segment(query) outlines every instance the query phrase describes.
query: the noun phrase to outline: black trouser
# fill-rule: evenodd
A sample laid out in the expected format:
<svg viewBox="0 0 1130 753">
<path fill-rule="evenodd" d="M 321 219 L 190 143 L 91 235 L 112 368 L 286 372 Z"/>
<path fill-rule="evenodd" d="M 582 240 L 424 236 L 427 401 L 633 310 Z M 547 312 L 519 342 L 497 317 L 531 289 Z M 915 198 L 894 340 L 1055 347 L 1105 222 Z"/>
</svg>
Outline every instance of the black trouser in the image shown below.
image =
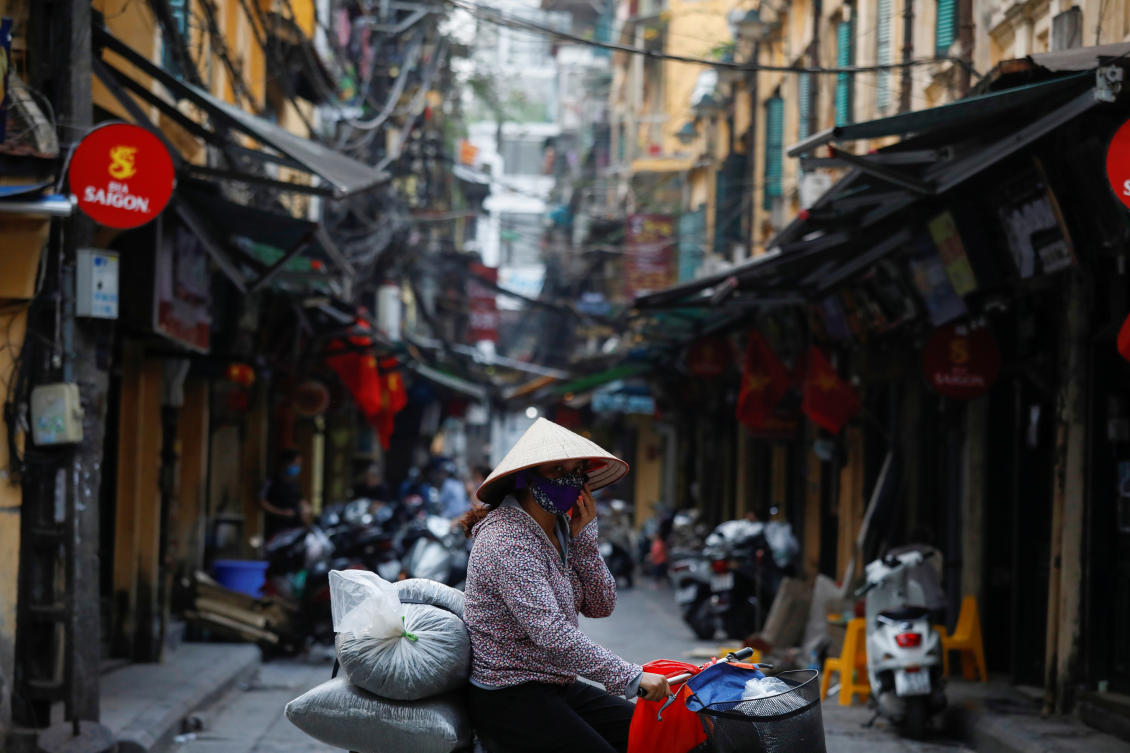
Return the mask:
<svg viewBox="0 0 1130 753">
<path fill-rule="evenodd" d="M 601 689 L 584 683 L 577 682 L 565 686 L 537 683 L 528 683 L 503 689 L 487 690 L 470 686 L 470 708 L 472 720 L 481 740 L 491 753 L 625 753 L 634 706 L 622 697 L 615 697 Z"/>
</svg>

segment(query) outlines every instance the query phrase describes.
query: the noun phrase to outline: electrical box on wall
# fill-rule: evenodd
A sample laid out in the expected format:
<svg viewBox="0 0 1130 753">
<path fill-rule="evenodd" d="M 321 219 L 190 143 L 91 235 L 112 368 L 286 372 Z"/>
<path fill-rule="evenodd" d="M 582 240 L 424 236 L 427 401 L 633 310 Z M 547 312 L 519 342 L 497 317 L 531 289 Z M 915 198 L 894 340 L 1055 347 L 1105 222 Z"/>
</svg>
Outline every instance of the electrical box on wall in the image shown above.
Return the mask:
<svg viewBox="0 0 1130 753">
<path fill-rule="evenodd" d="M 76 289 L 76 315 L 82 317 L 109 319 L 118 319 L 119 289 L 119 258 L 116 252 L 87 248 L 77 250 Z"/>
<path fill-rule="evenodd" d="M 37 385 L 31 392 L 31 406 L 32 436 L 36 445 L 43 446 L 79 443 L 83 437 L 83 411 L 80 401 L 78 385 L 73 383 Z"/>
</svg>

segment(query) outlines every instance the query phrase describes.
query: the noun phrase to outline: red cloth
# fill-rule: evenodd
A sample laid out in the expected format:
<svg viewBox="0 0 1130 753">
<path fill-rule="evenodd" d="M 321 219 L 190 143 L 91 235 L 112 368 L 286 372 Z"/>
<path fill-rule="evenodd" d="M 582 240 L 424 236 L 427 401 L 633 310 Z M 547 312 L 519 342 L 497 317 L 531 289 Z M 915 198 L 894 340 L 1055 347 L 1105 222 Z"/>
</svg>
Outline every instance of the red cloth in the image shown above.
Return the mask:
<svg viewBox="0 0 1130 753">
<path fill-rule="evenodd" d="M 708 739 L 697 715 L 686 707 L 685 701 L 690 692 L 684 682 L 679 689 L 679 698 L 663 712 L 662 721 L 656 719 L 663 702 L 653 702 L 642 699 L 637 700 L 629 735 L 628 753 L 686 753 Z M 669 678 L 688 673 L 697 674 L 701 668 L 697 665 L 671 660 L 657 660 L 643 665 L 644 672 L 661 674 Z"/>
<path fill-rule="evenodd" d="M 802 411 L 814 422 L 836 435 L 842 428 L 860 409 L 861 401 L 857 392 L 846 382 L 840 378 L 836 371 L 817 347 L 813 346 L 808 349 L 806 375 L 803 390 Z"/>
<path fill-rule="evenodd" d="M 790 380 L 787 370 L 758 330 L 753 330 L 749 336 L 744 362 L 741 386 L 737 403 L 737 419 L 751 429 L 760 428 L 765 424 L 790 387 Z"/>
</svg>

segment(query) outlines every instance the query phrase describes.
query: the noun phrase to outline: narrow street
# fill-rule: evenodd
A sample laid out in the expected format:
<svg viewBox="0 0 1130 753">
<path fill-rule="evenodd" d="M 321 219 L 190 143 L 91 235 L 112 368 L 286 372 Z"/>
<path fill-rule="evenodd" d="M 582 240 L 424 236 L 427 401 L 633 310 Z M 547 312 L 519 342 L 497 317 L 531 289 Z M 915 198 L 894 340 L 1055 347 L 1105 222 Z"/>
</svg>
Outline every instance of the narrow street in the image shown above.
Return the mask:
<svg viewBox="0 0 1130 753">
<path fill-rule="evenodd" d="M 236 688 L 199 715 L 204 727 L 191 738 L 171 744 L 160 753 L 320 753 L 334 750 L 305 735 L 284 718 L 285 703 L 329 677 L 332 661 L 328 654 L 264 663 L 253 682 Z M 610 618 L 598 620 L 582 619 L 582 627 L 596 640 L 630 661 L 644 662 L 654 658 L 682 658 L 696 647 L 707 648 L 718 644 L 697 642 L 672 607 L 670 591 L 644 582 L 633 590 L 621 590 L 616 611 Z M 969 750 L 960 743 L 940 735 L 923 744 L 904 740 L 881 722 L 869 730 L 862 727 L 871 714 L 859 705 L 842 709 L 833 698 L 823 707 L 828 753 L 937 753 Z"/>
</svg>

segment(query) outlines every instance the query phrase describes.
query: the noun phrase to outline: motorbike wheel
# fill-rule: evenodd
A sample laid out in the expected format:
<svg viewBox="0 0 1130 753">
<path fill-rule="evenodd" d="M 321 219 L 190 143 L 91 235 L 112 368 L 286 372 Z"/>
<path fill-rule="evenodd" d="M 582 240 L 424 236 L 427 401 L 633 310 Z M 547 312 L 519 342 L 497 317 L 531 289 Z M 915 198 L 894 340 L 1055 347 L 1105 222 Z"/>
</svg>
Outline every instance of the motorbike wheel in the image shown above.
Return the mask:
<svg viewBox="0 0 1130 753">
<path fill-rule="evenodd" d="M 929 718 L 929 696 L 916 696 L 905 699 L 905 716 L 903 722 L 903 730 L 905 735 L 912 740 L 923 740 L 926 736 Z"/>
<path fill-rule="evenodd" d="M 713 639 L 716 629 L 716 619 L 708 598 L 701 598 L 689 605 L 684 614 L 685 622 L 690 626 L 696 637 L 701 640 L 708 640 Z"/>
</svg>

